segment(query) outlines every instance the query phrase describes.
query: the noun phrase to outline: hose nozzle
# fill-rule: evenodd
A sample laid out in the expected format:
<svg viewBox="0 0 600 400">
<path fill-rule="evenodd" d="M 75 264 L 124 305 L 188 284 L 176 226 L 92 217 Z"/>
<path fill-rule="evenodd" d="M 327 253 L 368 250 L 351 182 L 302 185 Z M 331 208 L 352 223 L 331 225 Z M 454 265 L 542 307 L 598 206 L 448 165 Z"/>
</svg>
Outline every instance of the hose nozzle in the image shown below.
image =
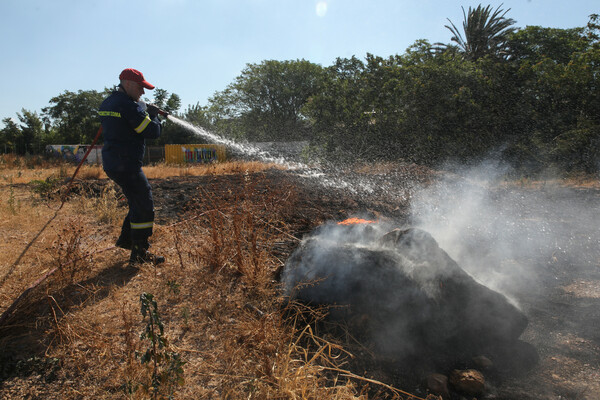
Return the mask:
<svg viewBox="0 0 600 400">
<path fill-rule="evenodd" d="M 144 109 L 151 115 L 160 115 L 164 117 L 169 117 L 170 113 L 166 111 L 161 109 L 157 106 L 153 104 L 144 104 L 145 108 Z"/>
</svg>

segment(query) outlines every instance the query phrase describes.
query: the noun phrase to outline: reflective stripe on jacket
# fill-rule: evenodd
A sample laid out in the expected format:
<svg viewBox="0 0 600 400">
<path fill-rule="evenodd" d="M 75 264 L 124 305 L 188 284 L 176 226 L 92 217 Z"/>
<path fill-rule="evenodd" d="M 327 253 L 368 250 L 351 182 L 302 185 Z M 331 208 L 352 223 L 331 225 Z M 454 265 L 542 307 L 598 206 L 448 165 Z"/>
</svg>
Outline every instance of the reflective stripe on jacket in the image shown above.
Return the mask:
<svg viewBox="0 0 600 400">
<path fill-rule="evenodd" d="M 133 100 L 124 92 L 116 91 L 103 101 L 98 112 L 102 124 L 104 141 L 102 152 L 103 166 L 105 170 L 114 171 L 132 171 L 139 170 L 142 166 L 145 147 L 145 139 L 154 139 L 160 137 L 161 127 L 160 121 L 157 117 L 151 118 L 142 106 Z"/>
</svg>

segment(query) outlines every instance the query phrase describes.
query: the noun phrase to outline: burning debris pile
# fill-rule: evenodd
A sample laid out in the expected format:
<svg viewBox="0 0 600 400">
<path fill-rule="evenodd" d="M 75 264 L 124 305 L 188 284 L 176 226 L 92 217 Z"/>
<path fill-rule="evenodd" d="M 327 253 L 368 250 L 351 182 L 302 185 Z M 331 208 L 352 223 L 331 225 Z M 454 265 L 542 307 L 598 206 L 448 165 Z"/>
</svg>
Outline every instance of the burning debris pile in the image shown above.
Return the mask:
<svg viewBox="0 0 600 400">
<path fill-rule="evenodd" d="M 449 367 L 475 356 L 513 353 L 528 322 L 527 318 L 502 295 L 480 284 L 464 271 L 437 243 L 427 232 L 415 228 L 390 230 L 381 224 L 358 220 L 353 223 L 325 224 L 299 246 L 286 263 L 282 277 L 287 297 L 312 304 L 329 306 L 329 315 L 333 320 L 343 321 L 364 339 L 368 340 L 377 354 L 386 359 L 400 362 L 426 358 L 440 367 Z"/>
</svg>

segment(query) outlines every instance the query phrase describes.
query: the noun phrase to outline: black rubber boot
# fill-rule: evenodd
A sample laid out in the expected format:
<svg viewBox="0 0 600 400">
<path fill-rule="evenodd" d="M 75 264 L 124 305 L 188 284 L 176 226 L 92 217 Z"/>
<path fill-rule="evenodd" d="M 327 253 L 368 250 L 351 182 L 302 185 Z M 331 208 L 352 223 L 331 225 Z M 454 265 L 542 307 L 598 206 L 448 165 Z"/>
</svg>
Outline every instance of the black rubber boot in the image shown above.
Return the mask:
<svg viewBox="0 0 600 400">
<path fill-rule="evenodd" d="M 115 244 L 116 246 L 124 249 L 131 250 L 132 248 L 131 230 L 130 225 L 129 217 L 126 216 L 123 223 L 120 235 Z"/>
<path fill-rule="evenodd" d="M 160 264 L 165 262 L 165 258 L 162 256 L 158 256 L 151 253 L 147 250 L 149 246 L 147 241 L 141 242 L 134 241 L 132 244 L 130 259 L 129 261 L 130 265 L 136 265 L 146 263 L 151 263 L 155 265 Z"/>
</svg>

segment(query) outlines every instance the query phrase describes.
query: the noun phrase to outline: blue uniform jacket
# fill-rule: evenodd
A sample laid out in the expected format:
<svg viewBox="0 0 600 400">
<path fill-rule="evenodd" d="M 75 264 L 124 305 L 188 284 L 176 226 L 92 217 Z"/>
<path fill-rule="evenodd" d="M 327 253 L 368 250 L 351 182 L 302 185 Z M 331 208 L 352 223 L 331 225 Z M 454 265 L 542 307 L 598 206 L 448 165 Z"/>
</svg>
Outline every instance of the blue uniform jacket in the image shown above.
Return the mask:
<svg viewBox="0 0 600 400">
<path fill-rule="evenodd" d="M 157 116 L 150 117 L 141 105 L 133 100 L 125 92 L 115 91 L 100 105 L 99 113 L 103 130 L 104 142 L 102 152 L 103 168 L 107 171 L 138 171 L 142 167 L 145 148 L 145 139 L 154 139 L 159 137 L 161 132 L 161 124 Z"/>
</svg>

